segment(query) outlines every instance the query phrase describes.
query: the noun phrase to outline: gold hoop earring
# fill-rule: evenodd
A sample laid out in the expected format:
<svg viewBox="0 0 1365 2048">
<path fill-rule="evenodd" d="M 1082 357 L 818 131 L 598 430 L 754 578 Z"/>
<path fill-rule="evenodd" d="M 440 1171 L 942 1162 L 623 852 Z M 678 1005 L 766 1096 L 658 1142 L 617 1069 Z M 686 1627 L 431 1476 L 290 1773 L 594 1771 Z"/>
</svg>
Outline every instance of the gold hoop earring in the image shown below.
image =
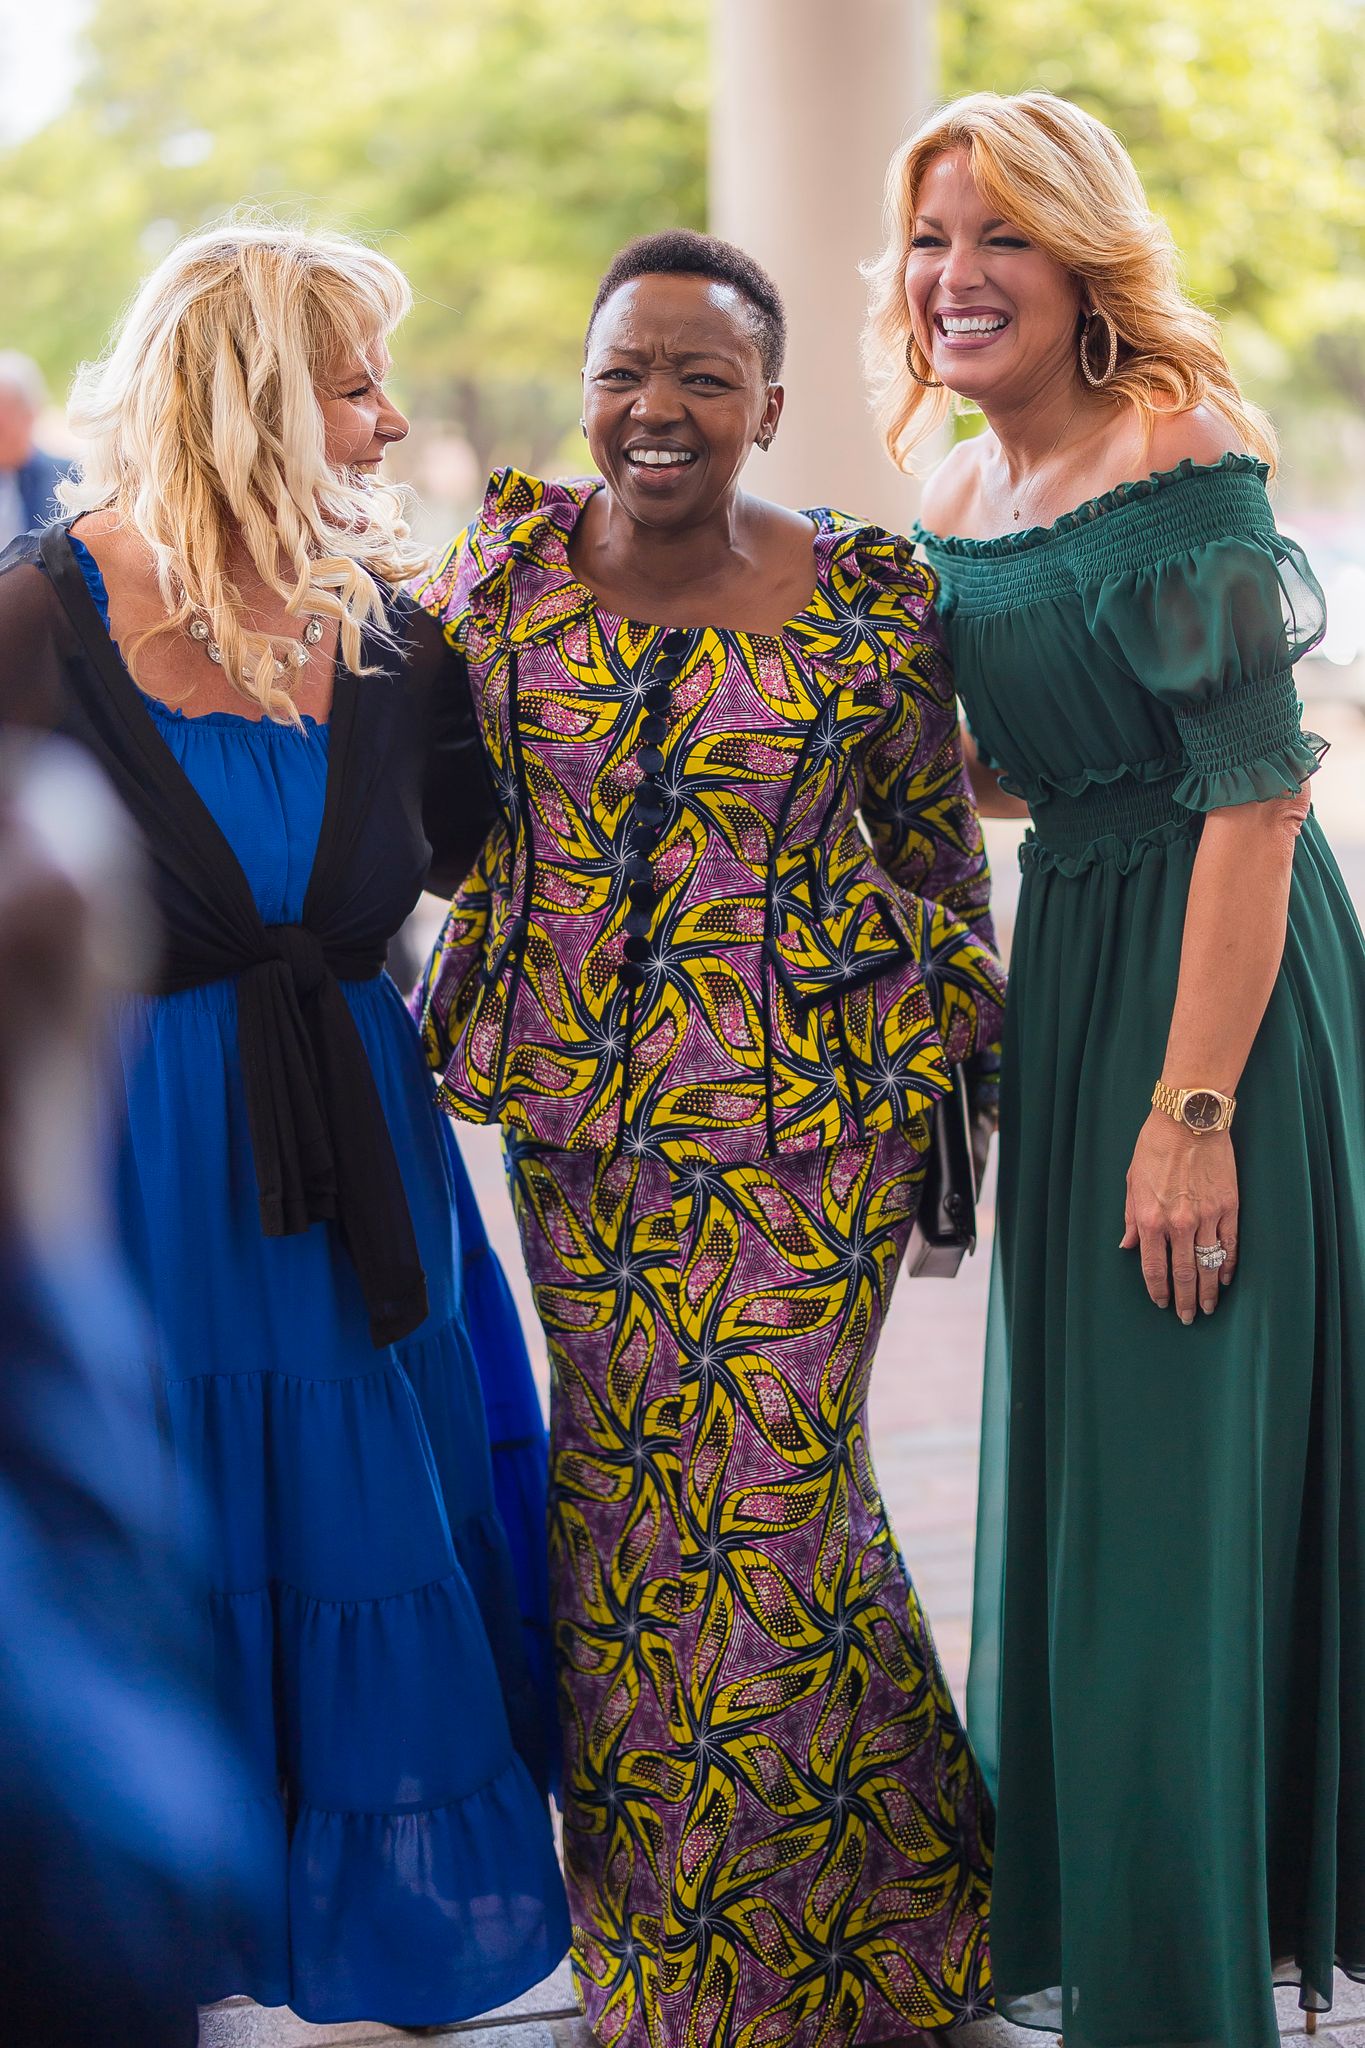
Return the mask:
<svg viewBox="0 0 1365 2048">
<path fill-rule="evenodd" d="M 905 350 L 905 362 L 909 373 L 917 384 L 926 389 L 934 389 L 943 388 L 941 380 L 931 377 L 924 377 L 916 368 L 914 359 L 915 343 L 913 333 L 907 339 Z"/>
<path fill-rule="evenodd" d="M 1079 338 L 1079 361 L 1082 374 L 1087 384 L 1093 389 L 1103 389 L 1112 379 L 1116 370 L 1119 338 L 1117 327 L 1107 315 L 1094 308 L 1083 317 Z M 1092 324 L 1099 320 L 1108 334 L 1108 352 L 1106 365 L 1103 372 L 1097 375 L 1091 368 L 1089 353 Z"/>
</svg>

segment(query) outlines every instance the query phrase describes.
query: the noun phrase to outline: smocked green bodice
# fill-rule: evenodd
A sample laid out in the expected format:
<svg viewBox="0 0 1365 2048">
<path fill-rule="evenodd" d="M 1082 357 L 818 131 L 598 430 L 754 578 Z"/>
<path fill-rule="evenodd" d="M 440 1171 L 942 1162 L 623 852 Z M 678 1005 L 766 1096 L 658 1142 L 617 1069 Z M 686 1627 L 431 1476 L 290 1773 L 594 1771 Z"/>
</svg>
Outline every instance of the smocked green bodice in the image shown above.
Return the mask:
<svg viewBox="0 0 1365 2048">
<path fill-rule="evenodd" d="M 1252 457 L 1230 456 L 1211 466 L 1188 463 L 1099 497 L 1052 525 L 981 541 L 916 532 L 924 552 L 941 581 L 940 604 L 961 698 L 982 754 L 1030 804 L 1034 825 L 1027 857 L 1070 872 L 1107 858 L 1126 864 L 1212 809 L 1295 790 L 1317 763 L 1315 745 L 1302 731 L 1292 666 L 1322 631 L 1322 594 L 1300 549 L 1277 532 L 1265 488 L 1266 469 Z"/>
</svg>

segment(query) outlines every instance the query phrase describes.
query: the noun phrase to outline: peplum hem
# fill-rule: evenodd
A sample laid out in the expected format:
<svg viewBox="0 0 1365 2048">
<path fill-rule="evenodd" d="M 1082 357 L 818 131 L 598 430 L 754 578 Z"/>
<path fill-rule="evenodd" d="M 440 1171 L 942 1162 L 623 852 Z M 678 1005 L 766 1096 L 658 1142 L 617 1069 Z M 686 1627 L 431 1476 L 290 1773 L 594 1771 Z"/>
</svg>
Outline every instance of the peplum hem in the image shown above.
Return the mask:
<svg viewBox="0 0 1365 2048">
<path fill-rule="evenodd" d="M 1328 742 L 1296 729 L 1280 744 L 1239 765 L 1174 765 L 1160 760 L 1137 764 L 1132 770 L 1094 771 L 1055 780 L 1045 796 L 1033 796 L 1034 828 L 1026 834 L 1019 849 L 1020 867 L 1039 873 L 1057 873 L 1072 879 L 1100 865 L 1129 875 L 1154 853 L 1186 838 L 1207 812 L 1297 794 L 1320 764 Z"/>
<path fill-rule="evenodd" d="M 1049 846 L 1030 832 L 1026 834 L 1019 848 L 1020 867 L 1037 874 L 1055 873 L 1072 880 L 1100 866 L 1127 877 L 1154 855 L 1174 844 L 1189 839 L 1194 821 L 1189 815 L 1170 819 L 1129 840 L 1112 833 L 1102 834 L 1084 846 L 1068 853 Z"/>
<path fill-rule="evenodd" d="M 213 1958 L 204 1973 L 204 2003 L 246 1994 L 262 2005 L 286 2005 L 313 2025 L 359 2020 L 408 2027 L 468 2019 L 515 1998 L 550 1974 L 567 1950 L 569 1931 L 559 1875 L 542 1807 L 519 1764 L 510 1761 L 496 1777 L 451 1801 L 399 1811 L 348 1810 L 303 1802 L 295 1806 L 287 1849 L 285 1816 L 278 1796 L 240 1804 L 223 1817 L 228 1830 L 243 1836 L 258 1870 L 276 1869 L 278 1885 L 258 1895 L 256 1922 L 233 1929 L 233 1945 Z M 289 1955 L 281 1942 L 288 1927 Z"/>
<path fill-rule="evenodd" d="M 1179 775 L 1185 764 L 1184 755 L 1173 754 L 1130 763 L 1120 762 L 1106 768 L 1088 767 L 1070 776 L 1055 776 L 1042 772 L 1030 778 L 1028 786 L 1020 786 L 1009 779 L 1009 770 L 999 771 L 1001 786 L 1037 809 L 1058 797 L 1072 799 L 1085 797 L 1090 790 L 1106 788 L 1120 781 L 1144 783 L 1158 782 Z"/>
</svg>

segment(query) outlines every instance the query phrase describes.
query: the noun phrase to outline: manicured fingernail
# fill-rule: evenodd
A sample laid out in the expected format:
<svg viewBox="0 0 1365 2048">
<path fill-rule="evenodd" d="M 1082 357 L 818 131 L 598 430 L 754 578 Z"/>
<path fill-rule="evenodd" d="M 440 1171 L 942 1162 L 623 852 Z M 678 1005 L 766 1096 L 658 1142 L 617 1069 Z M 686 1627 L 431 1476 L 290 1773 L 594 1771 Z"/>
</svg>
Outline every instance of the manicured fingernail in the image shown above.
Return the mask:
<svg viewBox="0 0 1365 2048">
<path fill-rule="evenodd" d="M 1180 1318 L 1182 1323 L 1188 1326 L 1194 1322 L 1194 1316 L 1193 1312 L 1180 1312 Z"/>
</svg>

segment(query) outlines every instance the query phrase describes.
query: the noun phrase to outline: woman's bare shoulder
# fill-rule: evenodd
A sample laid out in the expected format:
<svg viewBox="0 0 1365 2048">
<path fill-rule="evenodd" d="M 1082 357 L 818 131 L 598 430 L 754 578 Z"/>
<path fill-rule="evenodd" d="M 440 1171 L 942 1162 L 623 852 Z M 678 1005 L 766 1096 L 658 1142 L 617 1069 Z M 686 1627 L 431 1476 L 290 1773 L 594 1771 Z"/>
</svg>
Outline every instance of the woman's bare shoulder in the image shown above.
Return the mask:
<svg viewBox="0 0 1365 2048">
<path fill-rule="evenodd" d="M 1147 443 L 1151 469 L 1159 472 L 1173 468 L 1185 460 L 1203 463 L 1217 462 L 1227 455 L 1248 453 L 1245 441 L 1235 426 L 1211 404 L 1203 403 L 1182 412 L 1157 414 Z"/>
<path fill-rule="evenodd" d="M 949 535 L 970 529 L 970 517 L 979 491 L 982 451 L 981 436 L 956 444 L 926 480 L 922 492 L 919 516 L 921 525 L 931 534 Z"/>
</svg>

